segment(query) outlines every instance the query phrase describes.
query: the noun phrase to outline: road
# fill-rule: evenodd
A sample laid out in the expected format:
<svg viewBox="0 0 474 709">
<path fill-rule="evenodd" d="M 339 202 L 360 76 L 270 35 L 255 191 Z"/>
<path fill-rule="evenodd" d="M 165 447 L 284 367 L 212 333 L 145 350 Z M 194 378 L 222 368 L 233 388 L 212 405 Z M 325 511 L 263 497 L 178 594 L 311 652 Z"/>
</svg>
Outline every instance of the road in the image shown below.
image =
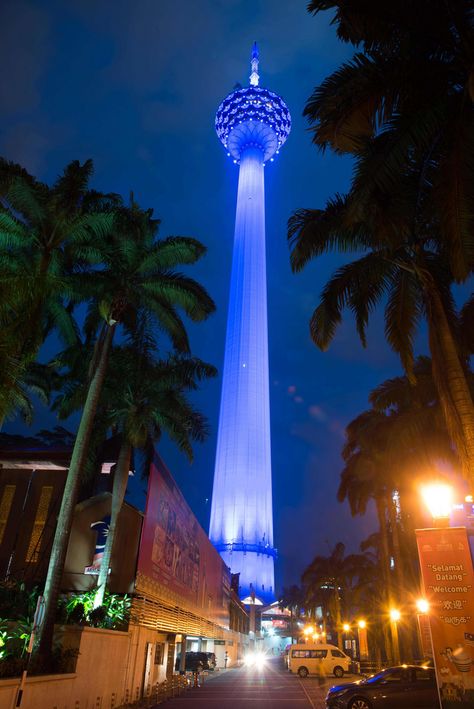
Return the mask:
<svg viewBox="0 0 474 709">
<path fill-rule="evenodd" d="M 189 690 L 181 696 L 159 705 L 161 709 L 325 709 L 324 699 L 328 687 L 342 680 L 328 680 L 320 688 L 318 679 L 313 677 L 302 679 L 288 672 L 280 659 L 268 660 L 263 670 L 239 668 L 229 670 L 204 679 L 203 686 Z M 355 678 L 351 677 L 341 681 L 351 681 Z"/>
</svg>

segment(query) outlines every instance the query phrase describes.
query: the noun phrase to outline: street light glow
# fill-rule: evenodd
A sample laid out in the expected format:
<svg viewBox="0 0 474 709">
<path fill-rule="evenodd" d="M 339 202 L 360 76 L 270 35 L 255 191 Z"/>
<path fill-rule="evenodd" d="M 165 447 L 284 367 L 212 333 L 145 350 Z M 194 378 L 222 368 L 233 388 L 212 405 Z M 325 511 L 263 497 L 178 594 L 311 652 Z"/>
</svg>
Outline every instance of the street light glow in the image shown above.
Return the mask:
<svg viewBox="0 0 474 709">
<path fill-rule="evenodd" d="M 350 628 L 350 625 L 348 623 L 344 623 L 343 626 L 344 633 L 345 632 L 349 632 Z"/>
<path fill-rule="evenodd" d="M 427 600 L 425 599 L 418 599 L 416 602 L 416 606 L 419 612 L 419 613 L 424 614 L 428 613 L 429 609 L 429 604 Z"/>
<path fill-rule="evenodd" d="M 360 629 L 364 629 L 366 626 L 366 621 L 362 619 L 358 621 L 358 626 Z"/>
<path fill-rule="evenodd" d="M 401 614 L 399 610 L 395 609 L 390 609 L 390 613 L 389 613 L 391 621 L 394 622 L 396 622 L 400 620 L 401 616 Z"/>
<path fill-rule="evenodd" d="M 306 636 L 310 635 L 314 633 L 314 629 L 313 626 L 307 626 L 303 631 Z"/>
<path fill-rule="evenodd" d="M 448 485 L 440 483 L 435 483 L 421 488 L 421 494 L 425 503 L 428 508 L 433 519 L 444 519 L 448 518 L 452 509 L 452 499 L 453 495 L 452 488 Z"/>
</svg>

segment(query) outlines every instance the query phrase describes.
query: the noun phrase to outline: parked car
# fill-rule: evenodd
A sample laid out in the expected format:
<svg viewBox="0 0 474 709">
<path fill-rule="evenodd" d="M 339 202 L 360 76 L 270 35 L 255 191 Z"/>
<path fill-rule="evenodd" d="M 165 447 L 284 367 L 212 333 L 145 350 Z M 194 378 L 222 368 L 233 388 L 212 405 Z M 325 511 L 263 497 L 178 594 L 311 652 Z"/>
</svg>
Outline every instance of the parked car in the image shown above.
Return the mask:
<svg viewBox="0 0 474 709">
<path fill-rule="evenodd" d="M 351 658 L 343 653 L 338 647 L 330 644 L 295 644 L 291 646 L 288 657 L 288 668 L 290 672 L 296 672 L 301 677 L 305 677 L 310 674 L 327 675 L 332 674 L 337 677 L 341 677 L 350 670 Z"/>
<path fill-rule="evenodd" d="M 208 653 L 204 652 L 186 652 L 185 665 L 185 670 L 188 671 L 196 672 L 205 670 L 209 670 L 209 662 Z M 180 669 L 181 656 L 178 654 L 175 665 L 175 671 Z"/>
<path fill-rule="evenodd" d="M 326 697 L 326 709 L 398 709 L 405 707 L 412 709 L 432 709 L 438 705 L 438 695 L 434 670 L 429 667 L 409 665 L 404 665 L 386 669 L 368 678 L 351 683 L 331 687 Z"/>
</svg>

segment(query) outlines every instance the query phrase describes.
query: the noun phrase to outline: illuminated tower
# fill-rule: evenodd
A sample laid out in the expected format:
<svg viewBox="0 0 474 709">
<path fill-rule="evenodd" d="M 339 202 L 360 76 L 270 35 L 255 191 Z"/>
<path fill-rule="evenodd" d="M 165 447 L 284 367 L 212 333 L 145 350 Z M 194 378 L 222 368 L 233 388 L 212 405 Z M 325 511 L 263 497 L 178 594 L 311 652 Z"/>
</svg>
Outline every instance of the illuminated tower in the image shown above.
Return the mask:
<svg viewBox="0 0 474 709">
<path fill-rule="evenodd" d="M 274 563 L 271 464 L 265 237 L 264 166 L 277 153 L 290 134 L 291 120 L 287 106 L 279 96 L 259 85 L 257 44 L 253 44 L 250 85 L 230 93 L 220 105 L 216 115 L 216 131 L 228 154 L 239 167 L 239 176 L 231 279 L 221 402 L 210 526 L 210 538 L 233 573 L 240 572 L 240 596 L 244 599 L 251 596 L 264 603 L 274 600 Z"/>
</svg>

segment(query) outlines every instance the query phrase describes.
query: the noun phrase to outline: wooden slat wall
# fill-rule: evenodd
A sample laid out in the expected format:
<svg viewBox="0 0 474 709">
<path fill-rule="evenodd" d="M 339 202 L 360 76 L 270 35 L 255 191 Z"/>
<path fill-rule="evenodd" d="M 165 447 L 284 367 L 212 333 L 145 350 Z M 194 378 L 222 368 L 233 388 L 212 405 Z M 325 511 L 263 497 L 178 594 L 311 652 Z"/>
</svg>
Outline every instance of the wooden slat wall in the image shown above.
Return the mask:
<svg viewBox="0 0 474 709">
<path fill-rule="evenodd" d="M 163 602 L 147 598 L 143 596 L 134 596 L 132 604 L 131 622 L 164 632 L 177 633 L 220 639 L 224 639 L 226 634 L 223 628 L 180 607 L 168 605 Z"/>
</svg>

